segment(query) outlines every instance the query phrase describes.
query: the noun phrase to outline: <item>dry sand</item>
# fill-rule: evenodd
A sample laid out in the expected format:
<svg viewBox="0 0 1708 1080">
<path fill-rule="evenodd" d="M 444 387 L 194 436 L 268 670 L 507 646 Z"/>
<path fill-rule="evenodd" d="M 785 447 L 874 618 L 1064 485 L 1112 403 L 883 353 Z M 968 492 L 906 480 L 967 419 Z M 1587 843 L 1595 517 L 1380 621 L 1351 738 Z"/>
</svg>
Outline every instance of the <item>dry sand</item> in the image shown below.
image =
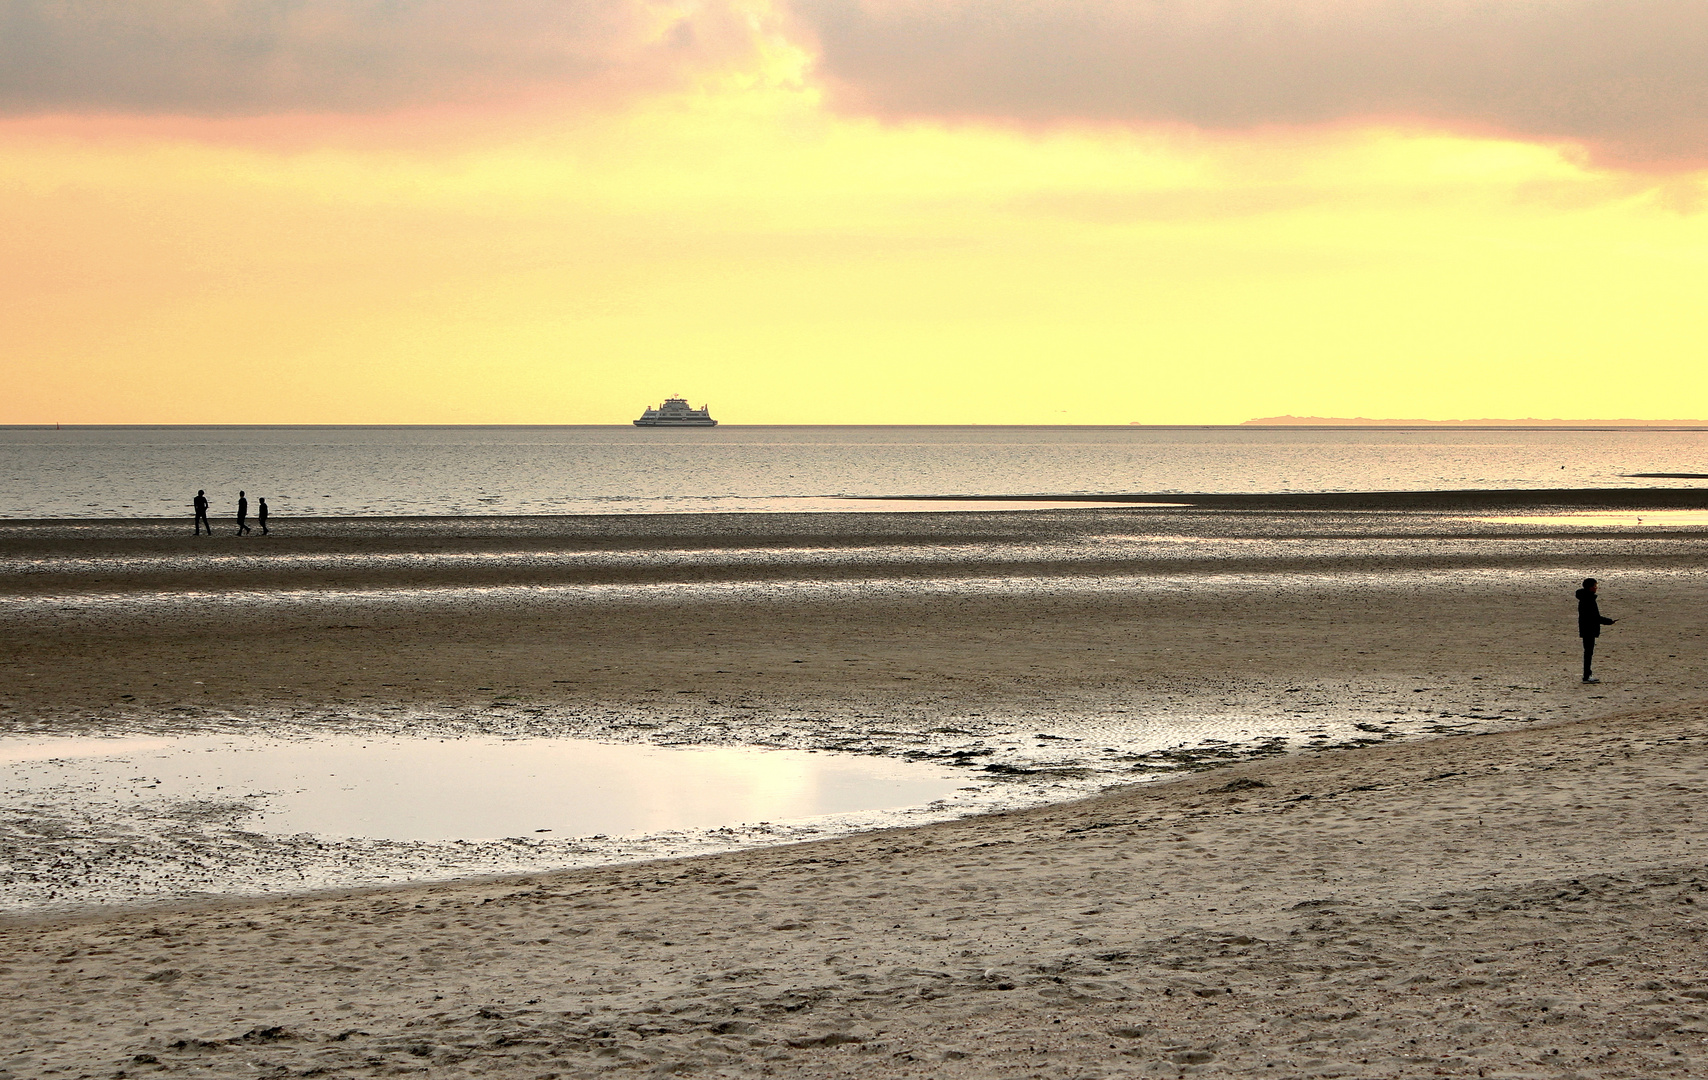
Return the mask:
<svg viewBox="0 0 1708 1080">
<path fill-rule="evenodd" d="M 1439 516 L 1223 515 L 1160 518 L 1089 511 L 985 521 L 743 524 L 544 526 L 532 537 L 476 524 L 398 531 L 328 524 L 267 549 L 197 549 L 138 524 L 95 539 L 57 524 L 0 530 L 8 565 L 0 697 L 6 731 L 172 730 L 366 715 L 456 714 L 476 728 L 523 709 L 539 725 L 625 712 L 669 732 L 748 738 L 808 719 L 839 723 L 1123 721 L 1196 713 L 1375 713 L 1510 730 L 1277 758 L 1021 812 L 740 853 L 490 881 L 20 921 L 0 928 L 0 1078 L 138 1075 L 532 1077 L 622 1074 L 1095 1077 L 1213 1073 L 1260 1076 L 1691 1076 L 1704 1074 L 1708 979 L 1698 941 L 1708 897 L 1699 809 L 1708 757 L 1704 686 L 1702 544 L 1695 533 L 1650 529 L 1597 534 L 1445 523 Z M 1605 685 L 1576 684 L 1568 587 L 1586 572 L 1609 578 Z M 394 570 L 359 563 L 379 549 L 400 557 Z M 368 581 L 399 593 L 325 592 Z"/>
</svg>

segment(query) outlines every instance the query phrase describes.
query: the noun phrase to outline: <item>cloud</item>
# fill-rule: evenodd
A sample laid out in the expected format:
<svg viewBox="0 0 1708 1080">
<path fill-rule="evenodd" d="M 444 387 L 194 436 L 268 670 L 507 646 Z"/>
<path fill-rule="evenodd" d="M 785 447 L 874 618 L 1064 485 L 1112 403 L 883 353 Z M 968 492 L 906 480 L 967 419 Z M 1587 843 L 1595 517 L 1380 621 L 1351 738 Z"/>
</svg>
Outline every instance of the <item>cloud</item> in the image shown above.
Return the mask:
<svg viewBox="0 0 1708 1080">
<path fill-rule="evenodd" d="M 89 112 L 232 116 L 301 112 L 363 113 L 594 87 L 599 83 L 658 84 L 684 68 L 725 59 L 752 47 L 746 21 L 718 0 L 438 0 L 0 0 L 0 113 L 13 115 Z"/>
<path fill-rule="evenodd" d="M 1036 123 L 1087 121 L 1185 125 L 1218 131 L 1370 121 L 1410 123 L 1538 140 L 1580 142 L 1602 161 L 1673 169 L 1708 164 L 1708 9 L 1701 0 L 792 0 L 795 16 L 820 49 L 820 71 L 839 107 L 895 118 L 988 119 Z"/>
</svg>

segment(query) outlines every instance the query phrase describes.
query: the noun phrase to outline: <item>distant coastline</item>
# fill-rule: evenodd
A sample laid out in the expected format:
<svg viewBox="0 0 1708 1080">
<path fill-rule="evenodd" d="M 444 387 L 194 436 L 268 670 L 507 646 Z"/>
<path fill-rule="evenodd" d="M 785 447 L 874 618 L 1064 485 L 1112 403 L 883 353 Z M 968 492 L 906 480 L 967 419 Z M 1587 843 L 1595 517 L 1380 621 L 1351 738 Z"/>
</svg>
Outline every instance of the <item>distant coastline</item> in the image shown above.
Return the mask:
<svg viewBox="0 0 1708 1080">
<path fill-rule="evenodd" d="M 1419 419 L 1351 418 L 1284 415 L 1246 420 L 1237 426 L 1383 427 L 1518 427 L 1522 428 L 1555 427 L 1573 428 L 1638 427 L 1673 428 L 1708 427 L 1708 421 L 1693 419 L 1647 420 L 1637 419 L 1584 419 L 1534 418 L 1512 419 L 1495 418 L 1436 420 Z"/>
</svg>

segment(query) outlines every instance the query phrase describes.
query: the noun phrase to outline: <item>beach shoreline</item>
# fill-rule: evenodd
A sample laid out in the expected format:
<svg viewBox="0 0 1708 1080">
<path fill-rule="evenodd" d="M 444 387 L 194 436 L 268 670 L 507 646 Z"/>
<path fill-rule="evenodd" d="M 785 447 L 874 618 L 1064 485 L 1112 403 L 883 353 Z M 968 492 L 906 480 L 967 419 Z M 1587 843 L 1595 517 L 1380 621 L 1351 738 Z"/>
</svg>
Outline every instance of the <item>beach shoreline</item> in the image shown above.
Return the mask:
<svg viewBox="0 0 1708 1080">
<path fill-rule="evenodd" d="M 1685 934 L 1635 889 L 1658 874 L 1672 910 L 1691 906 L 1702 715 L 1692 703 L 1708 684 L 1700 528 L 1515 526 L 1391 507 L 1386 510 L 1098 510 L 1003 513 L 316 521 L 256 544 L 170 535 L 167 523 L 0 522 L 0 723 L 11 736 L 360 731 L 549 736 L 871 753 L 1062 775 L 1057 801 L 1103 787 L 1107 794 L 920 826 L 708 855 L 483 879 L 9 919 L 0 931 L 10 993 L 0 1010 L 0 1072 L 174 1069 L 209 1076 L 262 1066 L 354 1076 L 402 1068 L 437 1076 L 681 1068 L 716 1075 L 1176 1076 L 1196 1071 L 1352 1076 L 1475 1075 L 1688 1075 L 1701 1041 Z M 1551 993 L 1538 960 L 1490 981 L 1475 957 L 1518 950 L 1517 929 L 1483 932 L 1546 893 L 1588 889 L 1568 928 L 1525 926 L 1582 983 L 1559 1055 L 1526 1041 Z M 74 876 L 117 856 L 97 829 L 11 809 L 5 842 Z M 1604 579 L 1603 609 L 1622 620 L 1602 642 L 1603 685 L 1578 684 L 1571 589 L 1588 574 Z M 1654 976 L 1637 980 L 1627 956 L 1578 972 L 1577 952 L 1601 947 L 1634 910 L 1654 924 L 1636 948 Z M 1473 813 L 1522 821 L 1448 859 Z M 1135 752 L 1139 736 L 1209 751 L 1170 760 Z M 1588 1052 L 1655 1016 L 1618 1062 Z M 1241 764 L 1235 730 L 1288 755 Z M 975 941 L 922 928 L 956 917 L 983 928 Z M 1595 767 L 1537 765 L 1569 742 Z M 1215 770 L 1132 787 L 1171 765 Z M 1235 1000 L 1237 1039 L 1211 1013 Z M 1428 1040 L 1466 1025 L 1463 1051 Z M 1382 961 L 1348 961 L 1368 936 Z M 1287 821 L 1264 841 L 1244 825 Z M 1528 863 L 1538 843 L 1566 854 Z"/>
<path fill-rule="evenodd" d="M 969 509 L 980 503 L 1111 503 L 1171 509 L 1249 511 L 1489 513 L 1536 509 L 1699 509 L 1708 504 L 1708 489 L 1701 487 L 1659 487 L 1635 485 L 1622 487 L 1524 488 L 1485 488 L 1416 490 L 1227 492 L 1025 492 L 986 494 L 911 492 L 798 496 L 804 499 L 844 501 L 851 516 L 866 501 L 958 504 Z M 317 532 L 332 526 L 367 531 L 405 530 L 418 533 L 434 526 L 485 531 L 553 522 L 594 526 L 604 522 L 620 531 L 643 531 L 645 523 L 724 517 L 745 525 L 759 518 L 807 516 L 837 520 L 837 511 L 816 508 L 801 510 L 605 513 L 315 515 L 275 511 L 273 522 L 288 535 L 287 522 Z M 69 537 L 94 526 L 109 535 L 123 535 L 127 529 L 152 531 L 163 524 L 190 520 L 188 512 L 180 517 L 128 517 L 104 514 L 81 517 L 0 517 L 0 540 L 9 541 L 18 536 Z M 1708 478 L 1704 473 L 1637 473 L 1632 478 Z M 897 516 L 925 511 L 893 510 Z M 1019 508 L 1005 513 L 1038 513 Z M 857 520 L 849 522 L 857 532 L 862 529 Z"/>
</svg>

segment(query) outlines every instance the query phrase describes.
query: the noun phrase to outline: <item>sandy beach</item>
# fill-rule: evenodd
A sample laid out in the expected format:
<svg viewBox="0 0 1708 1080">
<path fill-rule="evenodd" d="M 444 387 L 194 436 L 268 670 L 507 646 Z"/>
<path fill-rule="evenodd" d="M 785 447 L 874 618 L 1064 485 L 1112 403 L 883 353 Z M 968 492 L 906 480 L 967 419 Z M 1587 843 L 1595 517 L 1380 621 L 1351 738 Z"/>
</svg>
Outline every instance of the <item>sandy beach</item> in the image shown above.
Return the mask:
<svg viewBox="0 0 1708 1080">
<path fill-rule="evenodd" d="M 925 825 L 689 858 L 361 891 L 12 915 L 0 931 L 0 1076 L 269 1075 L 582 1076 L 611 1072 L 827 1076 L 1699 1076 L 1708 991 L 1699 956 L 1705 677 L 1701 531 L 1657 524 L 1611 529 L 1491 524 L 1480 516 L 1649 505 L 1555 494 L 1555 501 L 1473 496 L 1423 509 L 1380 504 L 977 514 L 302 523 L 259 546 L 221 536 L 196 549 L 175 523 L 5 523 L 0 714 L 10 735 L 415 726 L 927 755 L 1076 773 L 1110 790 L 1093 798 Z M 1157 761 L 1105 750 L 1149 724 L 1212 732 L 1266 717 L 1291 724 L 1290 753 L 1254 761 L 1216 752 L 1172 763 L 1220 768 L 1157 780 Z M 1570 591 L 1586 573 L 1606 580 L 1602 685 L 1577 683 Z M 14 858 L 60 842 L 14 805 L 2 836 Z M 1008 738 L 1065 743 L 1041 767 Z"/>
</svg>

